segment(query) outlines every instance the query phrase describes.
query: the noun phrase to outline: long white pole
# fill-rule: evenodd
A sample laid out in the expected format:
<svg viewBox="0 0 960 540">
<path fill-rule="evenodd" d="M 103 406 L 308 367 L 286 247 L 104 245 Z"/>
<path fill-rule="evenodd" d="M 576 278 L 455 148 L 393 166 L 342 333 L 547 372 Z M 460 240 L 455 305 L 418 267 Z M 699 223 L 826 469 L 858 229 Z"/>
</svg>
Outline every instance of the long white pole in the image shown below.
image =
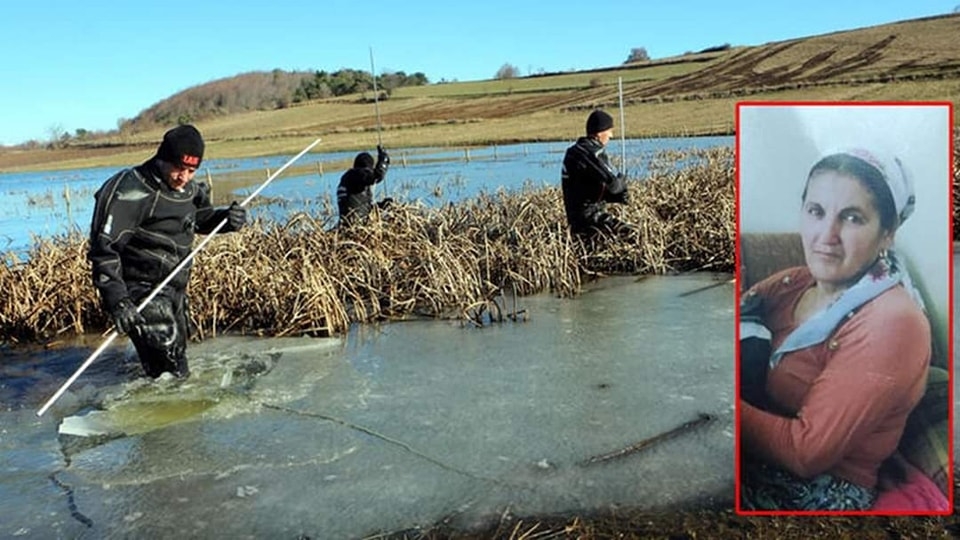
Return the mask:
<svg viewBox="0 0 960 540">
<path fill-rule="evenodd" d="M 373 82 L 374 98 L 376 115 L 377 125 L 377 129 L 378 145 L 382 145 L 381 132 L 381 121 L 378 100 L 378 91 L 376 79 L 376 74 L 374 64 L 374 59 L 372 45 L 369 49 L 370 53 L 371 73 Z"/>
<path fill-rule="evenodd" d="M 171 272 L 160 284 L 155 287 L 147 297 L 140 302 L 136 309 L 139 312 L 187 265 L 228 222 L 228 218 L 224 218 L 218 224 Z M 42 416 L 47 410 L 93 362 L 109 345 L 118 336 L 118 332 L 114 329 L 109 334 L 103 344 L 94 351 L 75 372 L 37 412 L 37 416 Z M 245 206 L 286 169 L 320 142 L 319 137 L 299 153 L 288 161 L 269 177 L 252 193 L 239 205 Z"/>
<path fill-rule="evenodd" d="M 374 63 L 374 58 L 372 46 L 370 46 L 369 51 L 370 55 L 371 73 L 373 83 L 375 107 L 377 127 L 378 151 L 381 146 L 382 148 L 381 127 L 381 121 L 379 108 L 378 93 L 379 95 L 376 79 L 376 73 Z M 386 194 L 386 190 L 385 179 L 384 180 L 384 194 Z"/>
<path fill-rule="evenodd" d="M 619 110 L 620 114 L 621 147 L 621 172 L 625 177 L 626 175 L 625 129 L 624 113 L 622 77 L 618 77 Z"/>
</svg>

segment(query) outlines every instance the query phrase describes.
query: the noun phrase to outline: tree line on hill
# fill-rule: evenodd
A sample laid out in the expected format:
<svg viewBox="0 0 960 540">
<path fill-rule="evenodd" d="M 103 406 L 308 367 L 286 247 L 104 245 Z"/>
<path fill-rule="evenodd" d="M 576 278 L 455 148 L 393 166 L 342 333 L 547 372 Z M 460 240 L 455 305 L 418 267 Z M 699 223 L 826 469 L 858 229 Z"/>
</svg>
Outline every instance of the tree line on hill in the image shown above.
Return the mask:
<svg viewBox="0 0 960 540">
<path fill-rule="evenodd" d="M 186 89 L 149 107 L 131 119 L 121 119 L 117 124 L 121 132 L 138 131 L 158 126 L 168 126 L 194 122 L 212 117 L 250 111 L 283 109 L 295 104 L 311 100 L 373 91 L 373 78 L 369 72 L 351 69 L 342 69 L 334 72 L 318 71 L 287 71 L 275 69 L 271 71 L 251 72 L 217 80 Z M 419 72 L 409 75 L 402 71 L 384 73 L 377 76 L 376 83 L 381 99 L 387 99 L 397 87 L 424 85 L 430 83 L 425 75 Z"/>
</svg>

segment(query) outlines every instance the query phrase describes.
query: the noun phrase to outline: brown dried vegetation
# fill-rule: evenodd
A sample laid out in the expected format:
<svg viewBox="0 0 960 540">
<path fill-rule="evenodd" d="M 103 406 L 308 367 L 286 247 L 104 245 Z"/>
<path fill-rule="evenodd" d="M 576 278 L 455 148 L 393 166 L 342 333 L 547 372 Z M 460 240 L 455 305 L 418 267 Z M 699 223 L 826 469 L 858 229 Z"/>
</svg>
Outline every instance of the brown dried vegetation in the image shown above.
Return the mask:
<svg viewBox="0 0 960 540">
<path fill-rule="evenodd" d="M 694 153 L 700 163 L 674 171 L 674 160 L 692 157 L 686 154 L 664 154 L 652 163 L 653 176 L 631 186 L 631 203 L 611 210 L 642 228 L 641 238 L 601 238 L 589 245 L 569 235 L 565 222 L 560 191 L 557 187 L 489 195 L 435 209 L 399 204 L 354 229 L 324 231 L 332 217 L 325 211 L 297 214 L 283 223 L 256 221 L 240 232 L 216 237 L 196 259 L 190 285 L 192 319 L 201 337 L 227 331 L 276 335 L 328 335 L 343 332 L 350 323 L 421 316 L 460 318 L 479 302 L 486 302 L 507 291 L 521 295 L 547 291 L 563 296 L 577 295 L 584 280 L 606 273 L 665 273 L 696 270 L 732 271 L 734 229 L 733 154 L 729 147 Z M 0 339 L 10 342 L 42 341 L 64 333 L 76 334 L 104 329 L 109 323 L 100 310 L 85 256 L 86 240 L 79 232 L 69 236 L 36 242 L 25 261 L 8 252 L 0 269 Z"/>
<path fill-rule="evenodd" d="M 955 538 L 959 529 L 956 517 L 880 517 L 876 516 L 854 517 L 812 517 L 800 516 L 754 517 L 737 516 L 732 510 L 633 511 L 622 509 L 584 516 L 545 516 L 529 517 L 506 515 L 497 522 L 484 528 L 460 529 L 443 523 L 424 529 L 409 530 L 368 537 L 386 540 L 439 540 L 443 539 L 474 540 L 572 539 L 581 540 L 618 539 L 622 540 L 719 538 L 746 539 L 806 540 L 812 538 L 851 539 L 927 538 Z"/>
</svg>

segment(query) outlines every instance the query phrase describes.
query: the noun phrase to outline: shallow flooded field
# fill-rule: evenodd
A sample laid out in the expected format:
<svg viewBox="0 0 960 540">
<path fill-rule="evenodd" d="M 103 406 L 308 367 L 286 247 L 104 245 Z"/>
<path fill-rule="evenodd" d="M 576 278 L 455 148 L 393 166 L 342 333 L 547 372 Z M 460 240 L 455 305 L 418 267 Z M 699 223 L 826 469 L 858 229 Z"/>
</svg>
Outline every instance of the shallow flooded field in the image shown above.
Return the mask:
<svg viewBox="0 0 960 540">
<path fill-rule="evenodd" d="M 463 200 L 484 191 L 491 194 L 499 189 L 516 190 L 529 186 L 558 185 L 563 153 L 567 145 L 559 143 L 536 143 L 464 149 L 417 148 L 391 149 L 392 163 L 386 181 L 374 188 L 378 199 L 388 196 L 400 201 L 434 206 Z M 38 237 L 63 234 L 71 230 L 88 231 L 93 208 L 95 190 L 121 168 L 94 168 L 81 170 L 20 173 L 0 173 L 0 251 L 23 251 Z M 322 145 L 296 162 L 296 167 L 309 170 L 307 174 L 282 174 L 263 191 L 251 215 L 283 221 L 294 212 L 322 209 L 324 203 L 335 205 L 336 187 L 344 168 L 352 162 L 355 152 L 322 152 Z M 285 163 L 291 156 L 223 160 L 212 157 L 204 161 L 198 179 L 213 179 L 213 192 L 218 204 L 226 204 L 232 195 L 239 200 L 254 190 L 256 185 Z M 660 151 L 733 146 L 733 137 L 631 139 L 625 143 L 629 153 L 627 172 L 632 177 L 643 177 L 652 158 Z M 237 189 L 223 194 L 218 177 L 253 172 L 253 187 Z M 611 143 L 610 154 L 617 160 L 620 141 Z"/>
</svg>

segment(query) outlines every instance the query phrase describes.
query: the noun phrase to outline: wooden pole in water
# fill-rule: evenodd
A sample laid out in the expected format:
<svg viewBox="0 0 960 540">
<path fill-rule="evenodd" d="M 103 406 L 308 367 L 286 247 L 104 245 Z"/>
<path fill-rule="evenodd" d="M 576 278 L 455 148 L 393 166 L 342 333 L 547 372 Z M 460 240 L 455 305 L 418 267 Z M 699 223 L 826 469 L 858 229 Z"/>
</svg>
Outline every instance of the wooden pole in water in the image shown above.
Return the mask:
<svg viewBox="0 0 960 540">
<path fill-rule="evenodd" d="M 68 229 L 73 229 L 73 223 L 71 203 L 70 192 L 68 184 L 64 184 L 64 196 L 68 225 Z"/>
<path fill-rule="evenodd" d="M 146 305 L 155 298 L 158 293 L 191 261 L 228 222 L 228 218 L 224 218 L 171 272 L 160 284 L 155 287 L 152 291 L 136 308 L 137 312 L 141 312 Z M 105 340 L 84 362 L 80 367 L 55 393 L 37 412 L 37 416 L 42 416 L 46 411 L 67 389 L 120 334 L 114 328 Z M 245 199 L 239 205 L 244 207 L 265 188 L 281 173 L 320 142 L 319 137 L 298 154 L 289 160 Z"/>
<path fill-rule="evenodd" d="M 625 144 L 625 119 L 623 101 L 622 77 L 618 77 L 619 110 L 620 114 L 621 147 L 621 173 L 626 177 Z"/>
</svg>

